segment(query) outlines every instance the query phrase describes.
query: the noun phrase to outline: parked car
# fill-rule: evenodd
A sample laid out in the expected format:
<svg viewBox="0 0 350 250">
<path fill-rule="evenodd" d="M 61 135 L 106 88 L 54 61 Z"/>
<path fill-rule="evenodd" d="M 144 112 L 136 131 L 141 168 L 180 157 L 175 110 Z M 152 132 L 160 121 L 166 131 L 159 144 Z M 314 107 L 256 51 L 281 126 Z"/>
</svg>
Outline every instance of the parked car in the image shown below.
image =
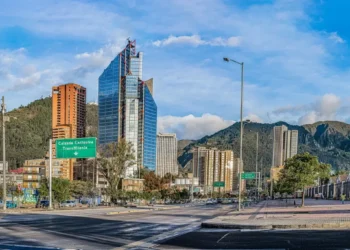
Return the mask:
<svg viewBox="0 0 350 250">
<path fill-rule="evenodd" d="M 209 199 L 206 201 L 206 205 L 209 205 L 214 204 L 212 199 Z"/>
<path fill-rule="evenodd" d="M 228 204 L 232 203 L 232 200 L 230 199 L 223 199 L 222 202 L 222 204 Z"/>
<path fill-rule="evenodd" d="M 209 198 L 206 202 L 207 205 L 212 204 L 216 204 L 219 202 L 215 199 L 210 198 L 210 200 Z"/>
<path fill-rule="evenodd" d="M 110 206 L 111 205 L 110 202 L 100 201 L 102 202 L 98 205 L 101 206 Z"/>
<path fill-rule="evenodd" d="M 223 203 L 223 199 L 222 198 L 218 198 L 217 201 L 217 203 Z"/>
<path fill-rule="evenodd" d="M 71 200 L 68 200 L 63 202 L 59 205 L 62 207 L 76 207 L 76 205 L 77 205 L 75 201 Z"/>
<path fill-rule="evenodd" d="M 49 207 L 49 201 L 47 200 L 41 200 L 37 206 L 37 208 L 45 208 Z"/>
</svg>

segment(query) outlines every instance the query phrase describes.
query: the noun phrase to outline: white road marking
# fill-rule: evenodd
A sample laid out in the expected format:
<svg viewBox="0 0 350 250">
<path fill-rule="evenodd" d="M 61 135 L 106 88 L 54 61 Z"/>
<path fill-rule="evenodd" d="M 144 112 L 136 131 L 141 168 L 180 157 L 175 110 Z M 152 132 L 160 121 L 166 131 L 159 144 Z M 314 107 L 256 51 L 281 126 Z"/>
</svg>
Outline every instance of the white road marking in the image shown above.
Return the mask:
<svg viewBox="0 0 350 250">
<path fill-rule="evenodd" d="M 228 235 L 231 233 L 226 233 L 225 235 L 220 238 L 217 242 L 218 243 L 222 240 Z"/>
<path fill-rule="evenodd" d="M 149 248 L 154 247 L 156 242 L 164 241 L 165 240 L 176 237 L 191 232 L 200 228 L 200 224 L 198 223 L 194 223 L 196 224 L 191 224 L 187 226 L 178 228 L 172 231 L 170 231 L 157 235 L 137 241 L 127 245 L 118 248 L 112 249 L 115 250 L 121 250 L 130 249 L 137 248 L 135 249 L 145 248 Z"/>
</svg>

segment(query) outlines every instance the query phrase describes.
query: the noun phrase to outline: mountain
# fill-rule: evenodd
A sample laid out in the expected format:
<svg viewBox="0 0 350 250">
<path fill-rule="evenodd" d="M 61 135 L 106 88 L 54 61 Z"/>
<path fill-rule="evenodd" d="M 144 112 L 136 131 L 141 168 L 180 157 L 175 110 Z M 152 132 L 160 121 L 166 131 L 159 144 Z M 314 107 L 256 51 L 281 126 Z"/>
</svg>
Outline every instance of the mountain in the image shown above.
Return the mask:
<svg viewBox="0 0 350 250">
<path fill-rule="evenodd" d="M 16 168 L 21 167 L 25 160 L 30 159 L 41 158 L 45 156 L 48 150 L 49 139 L 51 138 L 52 102 L 50 96 L 33 102 L 26 106 L 22 106 L 7 113 L 6 115 L 10 117 L 10 121 L 6 123 L 6 158 L 9 163 L 10 168 Z M 97 105 L 87 104 L 87 136 L 97 136 Z M 0 160 L 2 160 L 2 150 L 0 150 Z M 2 139 L 2 132 L 1 134 L 1 141 Z"/>
<path fill-rule="evenodd" d="M 325 121 L 301 126 L 291 125 L 284 122 L 279 122 L 272 124 L 249 123 L 245 125 L 243 141 L 243 156 L 245 171 L 254 171 L 256 164 L 256 134 L 259 133 L 259 166 L 263 166 L 263 170 L 266 174 L 270 168 L 272 159 L 273 127 L 277 125 L 285 125 L 290 129 L 298 130 L 299 134 L 298 139 L 299 142 L 298 153 L 307 152 L 318 156 L 320 161 L 331 164 L 335 171 L 343 169 L 350 170 L 350 125 L 345 123 L 334 121 Z M 236 156 L 239 157 L 240 123 L 236 123 L 231 126 L 212 135 L 204 137 L 187 145 L 183 150 L 183 152 L 178 158 L 179 163 L 184 167 L 192 158 L 191 149 L 196 146 L 215 147 L 219 149 L 228 149 L 233 150 Z"/>
<path fill-rule="evenodd" d="M 334 121 L 325 121 L 301 126 L 292 125 L 282 122 L 271 124 L 250 123 L 245 125 L 243 145 L 243 157 L 246 171 L 251 171 L 255 169 L 256 142 L 256 133 L 259 132 L 259 167 L 261 163 L 265 172 L 269 171 L 271 165 L 272 155 L 272 144 L 273 136 L 272 132 L 275 125 L 285 125 L 290 129 L 295 129 L 299 131 L 299 145 L 298 152 L 309 152 L 319 157 L 320 161 L 331 164 L 334 170 L 350 170 L 350 125 L 345 123 Z M 6 157 L 10 164 L 10 168 L 17 168 L 23 165 L 24 160 L 44 157 L 48 150 L 49 139 L 51 136 L 51 98 L 49 97 L 32 102 L 26 106 L 22 106 L 7 113 L 11 120 L 6 123 Z M 212 135 L 204 137 L 198 140 L 178 140 L 178 161 L 184 167 L 190 168 L 188 162 L 192 159 L 192 155 L 190 151 L 194 146 L 216 147 L 220 149 L 232 149 L 237 157 L 239 153 L 240 123 L 236 123 L 231 126 Z M 88 137 L 97 137 L 98 115 L 98 107 L 94 102 L 87 105 L 86 130 Z M 2 150 L 0 150 L 0 161 L 2 158 Z"/>
<path fill-rule="evenodd" d="M 178 140 L 178 156 L 182 155 L 185 148 L 190 144 L 194 142 L 194 140 Z"/>
</svg>

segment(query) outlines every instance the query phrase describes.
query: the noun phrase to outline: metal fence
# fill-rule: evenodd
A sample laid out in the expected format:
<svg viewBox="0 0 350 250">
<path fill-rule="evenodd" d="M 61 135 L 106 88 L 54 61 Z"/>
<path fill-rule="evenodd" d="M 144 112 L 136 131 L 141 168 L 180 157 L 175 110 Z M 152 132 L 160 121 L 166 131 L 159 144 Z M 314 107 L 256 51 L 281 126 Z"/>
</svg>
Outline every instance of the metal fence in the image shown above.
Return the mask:
<svg viewBox="0 0 350 250">
<path fill-rule="evenodd" d="M 306 188 L 305 193 L 306 197 L 313 198 L 322 194 L 322 198 L 327 199 L 340 199 L 342 194 L 344 194 L 348 200 L 349 198 L 350 200 L 350 181 L 344 181 L 342 182 L 336 183 L 323 185 L 321 186 L 317 186 Z"/>
</svg>

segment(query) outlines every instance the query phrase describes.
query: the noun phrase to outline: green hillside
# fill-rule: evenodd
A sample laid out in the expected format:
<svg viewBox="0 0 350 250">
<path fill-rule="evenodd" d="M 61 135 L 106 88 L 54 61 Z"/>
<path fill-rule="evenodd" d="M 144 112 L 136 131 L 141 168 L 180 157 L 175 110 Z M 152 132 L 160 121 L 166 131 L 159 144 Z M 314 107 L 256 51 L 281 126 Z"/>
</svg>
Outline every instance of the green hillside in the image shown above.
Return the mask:
<svg viewBox="0 0 350 250">
<path fill-rule="evenodd" d="M 10 168 L 17 168 L 21 166 L 26 159 L 32 159 L 44 157 L 48 150 L 49 139 L 51 136 L 51 121 L 52 117 L 51 113 L 52 105 L 51 98 L 47 97 L 33 102 L 26 106 L 22 106 L 7 113 L 10 118 L 10 121 L 6 123 L 6 157 L 9 162 Z M 87 105 L 87 134 L 90 136 L 97 136 L 97 105 Z M 2 150 L 0 150 L 0 158 L 2 161 Z"/>
<path fill-rule="evenodd" d="M 259 133 L 259 161 L 264 167 L 267 174 L 271 165 L 272 153 L 273 126 L 284 124 L 290 128 L 299 130 L 299 152 L 309 152 L 318 156 L 321 161 L 332 164 L 334 170 L 346 169 L 350 169 L 350 125 L 345 123 L 333 121 L 326 121 L 309 125 L 299 126 L 291 125 L 281 122 L 270 124 L 250 123 L 245 125 L 243 149 L 243 157 L 246 171 L 255 170 L 255 153 L 256 133 Z M 7 159 L 10 163 L 10 168 L 16 168 L 21 166 L 26 159 L 31 159 L 44 157 L 48 150 L 48 142 L 51 135 L 51 98 L 47 98 L 37 100 L 24 107 L 22 106 L 9 112 L 10 120 L 6 125 L 6 145 Z M 204 137 L 197 141 L 187 140 L 180 140 L 178 144 L 179 162 L 183 167 L 191 160 L 192 156 L 190 149 L 196 146 L 216 147 L 220 149 L 232 149 L 237 157 L 239 153 L 239 148 L 240 124 L 236 123 L 231 126 L 212 135 Z M 97 137 L 98 115 L 98 106 L 93 104 L 87 104 L 87 136 Z M 0 159 L 2 159 L 2 150 L 0 150 Z"/>
<path fill-rule="evenodd" d="M 346 169 L 350 170 L 350 142 L 349 138 L 350 132 L 350 125 L 345 123 L 339 122 L 328 121 L 324 122 L 319 122 L 310 125 L 300 126 L 290 125 L 284 122 L 280 122 L 273 124 L 250 123 L 245 125 L 243 143 L 243 158 L 246 172 L 255 170 L 256 142 L 256 133 L 259 132 L 259 166 L 262 165 L 266 174 L 268 172 L 272 161 L 272 152 L 273 130 L 273 126 L 284 124 L 290 129 L 295 129 L 299 131 L 299 145 L 298 152 L 309 152 L 318 156 L 320 161 L 331 164 L 334 170 Z M 216 147 L 219 149 L 232 149 L 237 157 L 239 157 L 240 123 L 236 123 L 231 126 L 212 135 L 204 137 L 190 144 L 184 148 L 183 154 L 179 156 L 178 161 L 184 167 L 192 158 L 191 149 L 195 146 Z"/>
</svg>

